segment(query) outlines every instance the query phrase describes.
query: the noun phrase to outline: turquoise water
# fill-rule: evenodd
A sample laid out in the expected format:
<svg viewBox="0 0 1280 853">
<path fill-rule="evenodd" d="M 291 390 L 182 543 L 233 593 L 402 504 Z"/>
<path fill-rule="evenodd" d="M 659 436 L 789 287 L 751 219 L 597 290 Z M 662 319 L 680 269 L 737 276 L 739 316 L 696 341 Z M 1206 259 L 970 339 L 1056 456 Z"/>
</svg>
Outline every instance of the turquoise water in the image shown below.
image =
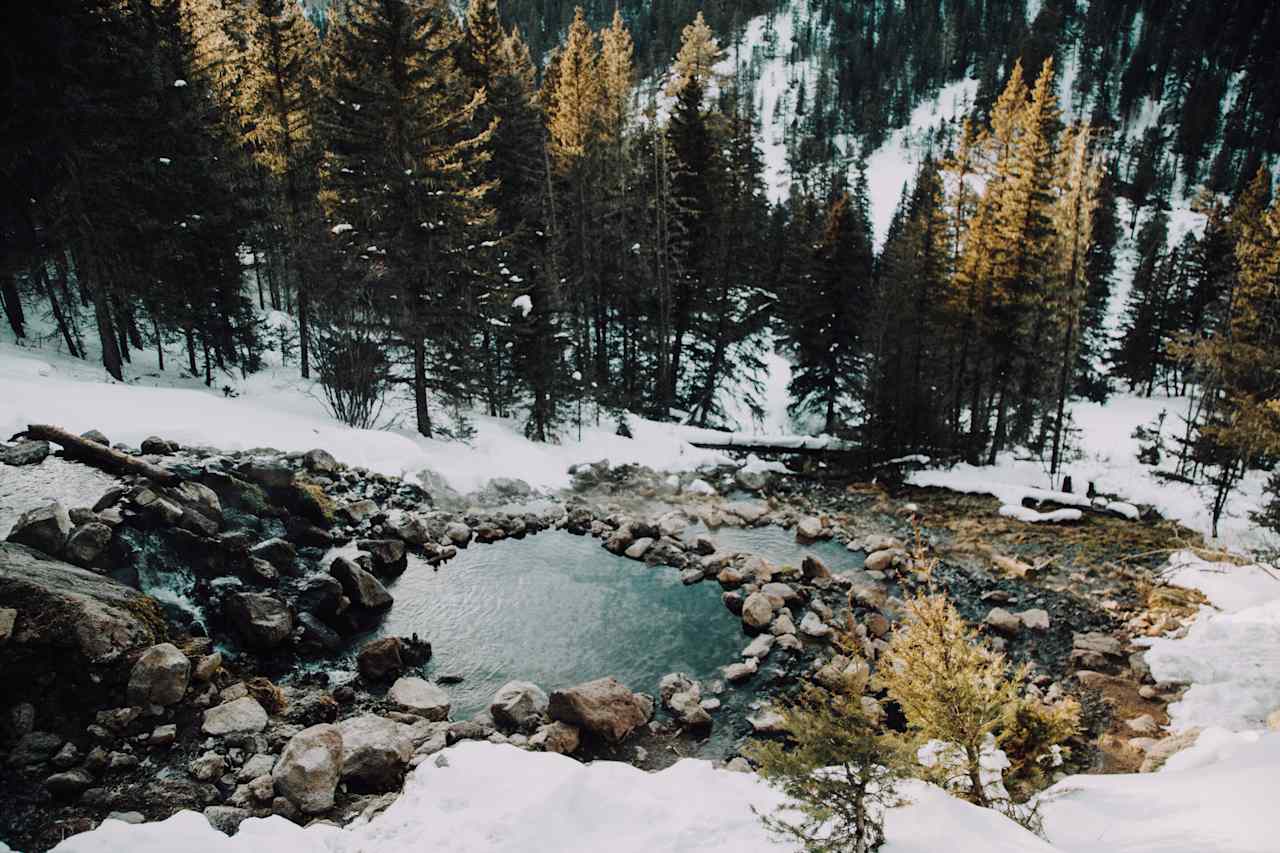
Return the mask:
<svg viewBox="0 0 1280 853">
<path fill-rule="evenodd" d="M 433 658 L 427 666 L 427 676 L 460 675 L 464 681 L 446 687 L 453 702 L 453 719 L 464 719 L 487 707 L 495 691 L 509 680 L 530 680 L 547 691 L 610 675 L 636 691 L 655 694 L 661 675 L 682 670 L 705 682 L 720 678 L 719 668 L 738 659 L 749 639 L 743 635 L 740 622 L 722 604 L 719 584 L 681 585 L 676 569 L 653 567 L 607 553 L 597 539 L 552 530 L 522 539 L 469 547 L 437 570 L 412 557 L 407 571 L 388 587 L 396 601 L 376 635 L 419 635 L 433 644 Z"/>
<path fill-rule="evenodd" d="M 843 545 L 836 541 L 827 540 L 803 545 L 796 541 L 794 531 L 775 525 L 767 525 L 748 528 L 726 527 L 710 530 L 700 523 L 689 528 L 685 535 L 687 540 L 698 534 L 707 534 L 721 550 L 753 553 L 779 566 L 788 565 L 800 567 L 806 555 L 812 555 L 822 560 L 833 573 L 863 568 L 864 556 L 861 552 L 851 552 Z"/>
</svg>

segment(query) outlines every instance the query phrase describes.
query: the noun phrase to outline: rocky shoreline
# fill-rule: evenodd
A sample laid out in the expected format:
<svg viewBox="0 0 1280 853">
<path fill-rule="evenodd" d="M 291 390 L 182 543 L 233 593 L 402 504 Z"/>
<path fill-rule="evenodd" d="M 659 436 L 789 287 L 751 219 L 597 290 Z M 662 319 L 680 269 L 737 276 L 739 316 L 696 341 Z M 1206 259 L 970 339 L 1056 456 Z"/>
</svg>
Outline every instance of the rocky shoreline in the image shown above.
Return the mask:
<svg viewBox="0 0 1280 853">
<path fill-rule="evenodd" d="M 725 608 L 743 625 L 744 649 L 721 673 L 727 685 L 759 682 L 767 695 L 786 695 L 805 683 L 868 676 L 902 610 L 901 599 L 924 586 L 905 544 L 920 508 L 911 500 L 886 499 L 871 512 L 825 511 L 848 503 L 807 482 L 809 500 L 793 497 L 798 480 L 728 468 L 676 475 L 603 462 L 572 468 L 573 488 L 563 495 L 539 496 L 519 480 L 495 479 L 480 493 L 463 498 L 426 473 L 419 484 L 341 465 L 324 451 L 223 453 L 152 438 L 129 452 L 176 475 L 172 486 L 128 476 L 89 507 L 40 506 L 21 516 L 0 552 L 0 677 L 15 688 L 3 713 L 0 837 L 31 851 L 111 817 L 155 820 L 184 807 L 204 812 L 214 826 L 231 833 L 247 817 L 277 814 L 292 820 L 342 823 L 387 807 L 410 769 L 461 739 L 482 739 L 591 758 L 620 758 L 650 768 L 669 764 L 717 725 L 733 725 L 735 734 L 779 735 L 779 716 L 764 703 L 744 720 L 721 719 L 719 688 L 673 672 L 650 698 L 607 677 L 550 693 L 520 680 L 498 689 L 488 710 L 469 720 L 452 720 L 447 684 L 426 681 L 418 670 L 431 656 L 430 637 L 384 637 L 354 649 L 351 644 L 395 604 L 387 587 L 415 558 L 439 566 L 465 548 L 555 529 L 596 537 L 614 555 L 678 570 L 684 584 L 719 583 Z M 1153 737 L 1178 686 L 1153 684 L 1129 638 L 1138 632 L 1175 627 L 1188 608 L 1091 608 L 1067 592 L 945 563 L 935 582 L 1010 655 L 1036 664 L 1026 689 L 1050 703 L 1080 693 L 1089 712 L 1089 736 L 1112 754 L 1159 754 L 1172 748 Z M 814 556 L 793 567 L 717 546 L 715 532 L 725 527 L 785 527 L 800 543 L 833 540 L 865 555 L 863 571 L 835 573 Z M 336 686 L 298 664 L 354 652 L 358 679 Z M 6 465 L 40 465 L 50 448 L 31 441 L 0 451 Z M 853 625 L 861 657 L 844 655 L 829 645 L 836 625 Z M 144 593 L 162 583 L 182 600 L 162 605 Z M 1111 769 L 1082 742 L 1078 760 Z M 865 696 L 869 712 L 892 717 L 873 694 Z M 725 755 L 730 769 L 751 770 L 744 758 Z"/>
</svg>

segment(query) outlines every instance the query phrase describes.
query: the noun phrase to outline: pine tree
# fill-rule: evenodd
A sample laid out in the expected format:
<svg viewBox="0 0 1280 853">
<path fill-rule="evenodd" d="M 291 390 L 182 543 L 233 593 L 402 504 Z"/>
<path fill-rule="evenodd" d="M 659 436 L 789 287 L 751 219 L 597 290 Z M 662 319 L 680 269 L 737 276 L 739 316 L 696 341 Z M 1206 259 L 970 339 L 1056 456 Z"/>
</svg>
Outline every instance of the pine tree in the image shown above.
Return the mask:
<svg viewBox="0 0 1280 853">
<path fill-rule="evenodd" d="M 488 157 L 489 129 L 476 133 L 471 121 L 484 100 L 484 92 L 470 93 L 454 62 L 461 33 L 444 0 L 420 3 L 397 0 L 352 0 L 330 24 L 330 71 L 326 127 L 332 145 L 326 176 L 349 264 L 365 271 L 360 275 L 384 296 L 387 312 L 411 352 L 416 428 L 429 438 L 435 429 L 430 410 L 430 394 L 441 394 L 456 411 L 475 383 L 474 347 L 477 311 L 467 253 L 475 229 L 490 218 L 485 198 L 491 187 L 476 175 Z"/>
</svg>

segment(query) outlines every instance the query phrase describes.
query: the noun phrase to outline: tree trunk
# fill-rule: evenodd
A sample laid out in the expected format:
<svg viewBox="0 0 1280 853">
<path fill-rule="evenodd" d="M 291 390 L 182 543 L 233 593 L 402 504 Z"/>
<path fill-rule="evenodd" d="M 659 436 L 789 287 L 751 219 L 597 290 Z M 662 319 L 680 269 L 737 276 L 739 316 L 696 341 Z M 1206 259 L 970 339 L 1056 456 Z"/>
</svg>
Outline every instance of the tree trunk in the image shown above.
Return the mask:
<svg viewBox="0 0 1280 853">
<path fill-rule="evenodd" d="M 154 311 L 152 313 L 153 331 L 157 353 L 159 370 L 164 371 L 164 357 L 163 342 L 159 324 Z"/>
<path fill-rule="evenodd" d="M 138 474 L 165 485 L 176 483 L 179 478 L 173 472 L 139 458 L 113 449 L 107 446 L 73 434 L 56 425 L 30 425 L 22 435 L 33 440 L 43 440 L 60 445 L 70 455 L 101 467 L 113 473 L 124 474 Z"/>
<path fill-rule="evenodd" d="M 25 318 L 16 285 L 16 276 L 7 274 L 0 277 L 0 300 L 3 304 L 4 311 L 15 336 L 19 339 L 25 338 Z"/>
<path fill-rule="evenodd" d="M 433 437 L 433 429 L 429 413 L 426 383 L 425 348 L 425 342 L 420 334 L 414 333 L 414 351 L 413 355 L 414 367 L 414 394 L 417 429 L 420 435 L 429 438 Z"/>
<path fill-rule="evenodd" d="M 115 330 L 113 326 L 106 281 L 102 278 L 95 258 L 91 255 L 82 262 L 77 264 L 82 286 L 87 286 L 91 291 L 94 311 L 102 353 L 102 362 L 108 373 L 119 381 L 123 381 L 122 363 Z M 99 280 L 95 283 L 87 282 L 85 272 L 91 268 L 98 268 Z"/>
<path fill-rule="evenodd" d="M 196 360 L 196 355 L 194 337 L 194 332 L 193 327 L 189 326 L 184 329 L 189 365 L 189 372 L 193 378 L 199 375 Z"/>
<path fill-rule="evenodd" d="M 51 310 L 69 352 L 73 357 L 82 358 L 83 354 L 78 349 L 68 327 L 62 307 L 59 303 L 51 283 L 49 280 L 44 262 L 40 262 L 37 268 L 37 276 L 41 282 L 48 298 Z"/>
</svg>

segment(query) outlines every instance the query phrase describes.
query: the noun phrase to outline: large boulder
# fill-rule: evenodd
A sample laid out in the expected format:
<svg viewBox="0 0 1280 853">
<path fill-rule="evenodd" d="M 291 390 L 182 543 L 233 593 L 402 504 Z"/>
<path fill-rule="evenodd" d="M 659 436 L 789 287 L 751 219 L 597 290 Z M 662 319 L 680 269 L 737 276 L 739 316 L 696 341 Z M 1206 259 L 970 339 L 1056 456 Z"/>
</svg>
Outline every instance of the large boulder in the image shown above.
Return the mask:
<svg viewBox="0 0 1280 853">
<path fill-rule="evenodd" d="M 421 678 L 413 677 L 402 677 L 395 682 L 387 694 L 388 701 L 402 711 L 433 721 L 447 720 L 451 707 L 449 696 L 444 689 Z"/>
<path fill-rule="evenodd" d="M 26 545 L 50 555 L 60 555 L 72 531 L 72 524 L 67 509 L 59 502 L 54 503 L 32 509 L 19 516 L 7 538 L 8 542 Z"/>
<path fill-rule="evenodd" d="M 135 590 L 113 580 L 53 559 L 29 547 L 11 543 L 0 543 L 0 601 L 18 613 L 9 643 L 34 647 L 43 646 L 60 655 L 71 649 L 89 663 L 104 663 L 116 660 L 129 651 L 154 644 L 164 629 L 163 615 L 155 601 Z"/>
<path fill-rule="evenodd" d="M 549 698 L 543 690 L 533 683 L 522 681 L 512 681 L 500 688 L 495 694 L 489 708 L 491 716 L 499 727 L 508 730 L 530 731 L 541 722 L 549 707 Z"/>
<path fill-rule="evenodd" d="M 743 604 L 741 613 L 743 623 L 747 628 L 758 631 L 767 628 L 772 621 L 775 608 L 769 597 L 762 592 L 754 592 L 746 598 Z"/>
<path fill-rule="evenodd" d="M 339 470 L 339 464 L 335 458 L 325 450 L 317 448 L 306 452 L 302 458 L 303 465 L 310 473 L 333 474 Z"/>
<path fill-rule="evenodd" d="M 96 563 L 105 552 L 112 538 L 112 528 L 106 524 L 98 521 L 89 521 L 76 527 L 68 537 L 63 553 L 66 560 L 78 566 L 87 568 Z"/>
<path fill-rule="evenodd" d="M 341 777 L 351 790 L 363 793 L 380 793 L 396 789 L 400 786 L 405 769 L 413 754 L 413 745 L 405 727 L 398 723 L 372 714 L 345 719 L 336 725 L 342 738 L 342 764 Z"/>
<path fill-rule="evenodd" d="M 205 734 L 217 736 L 260 732 L 267 726 L 268 715 L 260 703 L 251 696 L 243 696 L 229 702 L 210 708 L 204 712 L 202 730 Z"/>
<path fill-rule="evenodd" d="M 227 616 L 247 645 L 260 649 L 269 649 L 278 646 L 288 638 L 293 628 L 293 620 L 287 605 L 274 596 L 264 593 L 236 593 L 228 597 L 224 606 Z"/>
<path fill-rule="evenodd" d="M 580 732 L 578 728 L 561 722 L 553 722 L 539 727 L 538 731 L 530 738 L 529 743 L 530 747 L 548 752 L 568 755 L 576 751 L 580 744 Z"/>
<path fill-rule="evenodd" d="M 340 582 L 346 595 L 353 603 L 376 611 L 390 607 L 394 600 L 383 584 L 371 573 L 363 569 L 352 560 L 339 556 L 330 563 L 330 574 Z"/>
<path fill-rule="evenodd" d="M 399 675 L 404 670 L 403 643 L 398 637 L 385 637 L 368 642 L 360 650 L 357 656 L 357 667 L 361 677 L 370 682 L 384 681 Z"/>
<path fill-rule="evenodd" d="M 648 697 L 634 693 L 612 677 L 605 677 L 554 692 L 550 695 L 548 712 L 551 719 L 575 726 L 616 744 L 637 728 L 646 724 L 652 715 L 652 700 Z"/>
<path fill-rule="evenodd" d="M 127 699 L 131 705 L 142 706 L 156 705 L 163 706 L 173 705 L 184 697 L 189 681 L 191 672 L 190 660 L 176 647 L 168 642 L 150 647 L 142 654 L 132 668 L 127 689 Z"/>
<path fill-rule="evenodd" d="M 305 814 L 315 814 L 324 812 L 333 807 L 335 790 L 343 770 L 344 742 L 339 727 L 328 724 L 320 724 L 304 729 L 290 739 L 271 773 L 276 791 Z"/>
<path fill-rule="evenodd" d="M 397 539 L 384 538 L 359 540 L 355 543 L 358 550 L 368 554 L 372 561 L 372 565 L 375 572 L 381 575 L 397 575 L 404 571 L 407 563 L 406 552 L 404 542 Z"/>
</svg>

